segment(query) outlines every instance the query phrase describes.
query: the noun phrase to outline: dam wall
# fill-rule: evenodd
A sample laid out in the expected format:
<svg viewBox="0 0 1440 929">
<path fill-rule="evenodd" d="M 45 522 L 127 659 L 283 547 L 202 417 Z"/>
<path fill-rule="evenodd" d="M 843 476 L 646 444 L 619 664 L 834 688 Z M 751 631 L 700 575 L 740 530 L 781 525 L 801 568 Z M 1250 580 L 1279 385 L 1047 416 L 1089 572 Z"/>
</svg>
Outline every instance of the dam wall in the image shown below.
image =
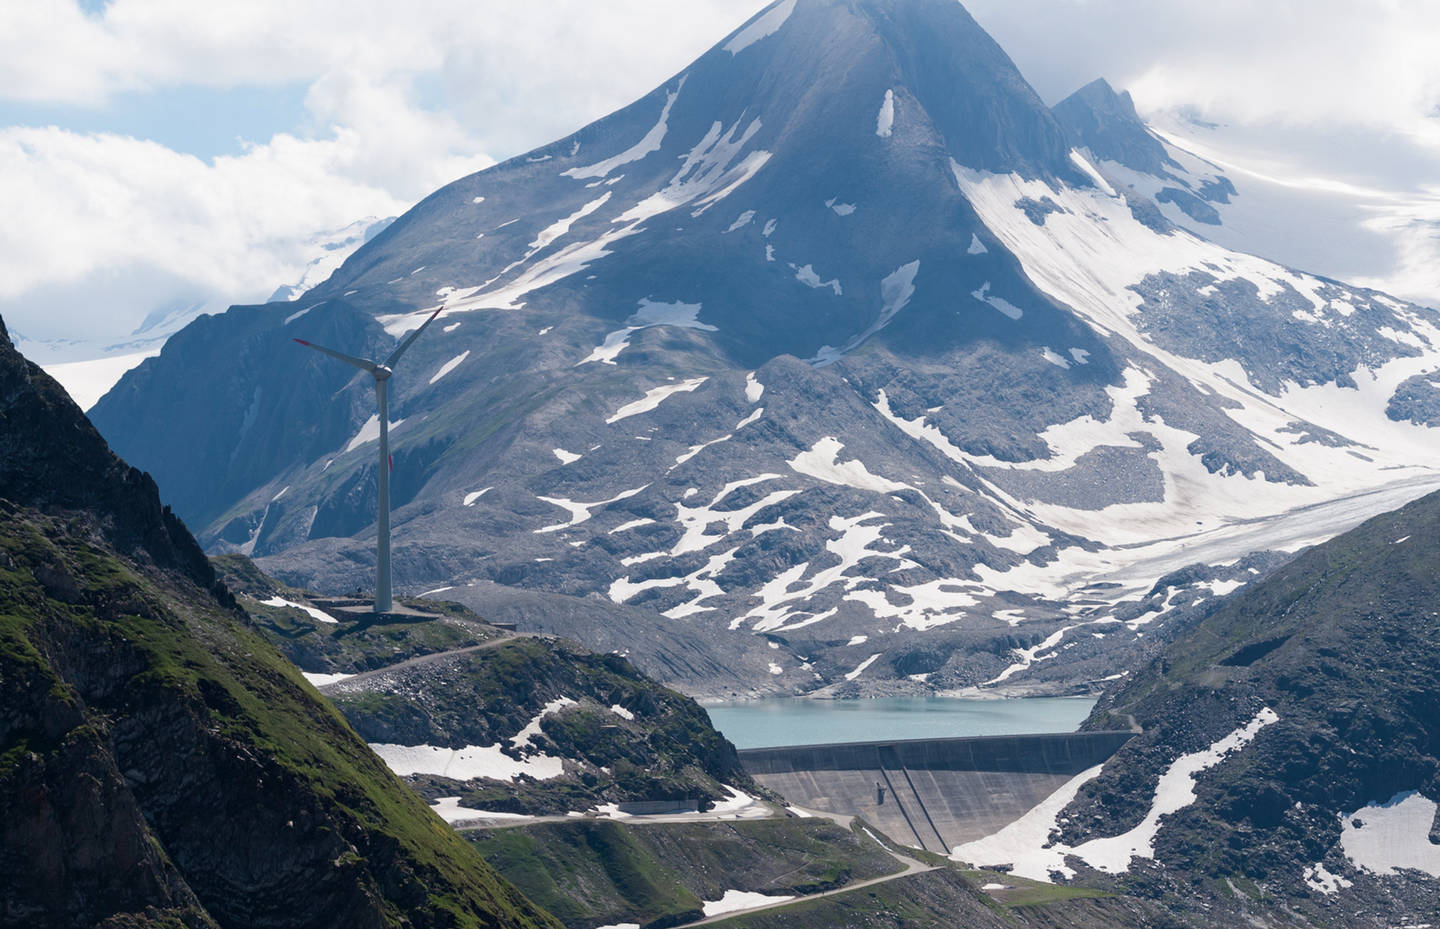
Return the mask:
<svg viewBox="0 0 1440 929">
<path fill-rule="evenodd" d="M 796 806 L 831 813 L 862 816 L 898 842 L 946 855 L 955 846 L 996 832 L 1028 811 L 1076 775 L 1104 762 L 1135 734 L 1129 731 L 1096 732 L 849 743 L 741 750 L 741 764 L 760 783 Z"/>
</svg>

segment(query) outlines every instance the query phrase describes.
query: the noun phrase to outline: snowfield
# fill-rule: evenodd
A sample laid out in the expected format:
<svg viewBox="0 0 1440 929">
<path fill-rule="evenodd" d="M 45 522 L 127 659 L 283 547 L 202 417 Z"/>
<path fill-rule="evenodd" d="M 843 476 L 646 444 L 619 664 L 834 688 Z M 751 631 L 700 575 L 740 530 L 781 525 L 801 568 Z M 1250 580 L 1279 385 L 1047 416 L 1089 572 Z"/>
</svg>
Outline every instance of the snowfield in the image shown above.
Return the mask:
<svg viewBox="0 0 1440 929">
<path fill-rule="evenodd" d="M 1203 750 L 1181 756 L 1159 777 L 1148 813 L 1140 824 L 1120 835 L 1094 839 L 1073 847 L 1051 842 L 1051 835 L 1058 827 L 1058 815 L 1074 800 L 1083 785 L 1098 776 L 1104 766 L 1097 766 L 1074 777 L 1051 796 L 996 834 L 953 848 L 951 858 L 979 866 L 1010 865 L 1012 873 L 1038 881 L 1052 882 L 1054 873 L 1072 879 L 1076 873 L 1065 861 L 1071 855 L 1093 868 L 1110 873 L 1125 873 L 1134 858 L 1154 859 L 1154 841 L 1163 824 L 1162 819 L 1196 802 L 1194 787 L 1198 776 L 1247 746 L 1263 728 L 1278 721 L 1278 715 L 1267 706 L 1245 725 Z"/>
</svg>

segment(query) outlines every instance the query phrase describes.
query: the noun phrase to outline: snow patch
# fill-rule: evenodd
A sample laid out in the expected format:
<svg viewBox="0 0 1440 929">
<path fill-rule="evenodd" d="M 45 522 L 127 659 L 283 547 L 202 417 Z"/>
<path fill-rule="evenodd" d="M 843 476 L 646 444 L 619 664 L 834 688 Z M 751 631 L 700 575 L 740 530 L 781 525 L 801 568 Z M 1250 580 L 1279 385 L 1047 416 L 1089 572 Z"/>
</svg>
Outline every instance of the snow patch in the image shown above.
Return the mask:
<svg viewBox="0 0 1440 929">
<path fill-rule="evenodd" d="M 756 380 L 754 372 L 749 372 L 746 377 L 745 392 L 747 401 L 753 404 L 758 403 L 762 397 L 766 386 Z"/>
<path fill-rule="evenodd" d="M 414 775 L 434 775 L 463 781 L 478 778 L 511 780 L 523 774 L 541 781 L 563 775 L 563 759 L 540 754 L 521 760 L 504 755 L 499 744 L 488 746 L 466 746 L 457 750 L 427 745 L 410 746 L 388 743 L 371 743 L 371 747 L 395 774 L 402 777 Z"/>
<path fill-rule="evenodd" d="M 573 224 L 596 211 L 607 203 L 613 195 L 613 191 L 607 191 L 598 199 L 588 202 L 572 214 L 559 220 L 542 230 L 529 245 L 529 251 L 521 261 L 527 260 L 537 252 L 547 247 L 555 241 L 568 233 Z"/>
<path fill-rule="evenodd" d="M 894 104 L 894 89 L 887 89 L 877 116 L 876 135 L 882 138 L 889 138 L 892 134 L 895 113 Z"/>
<path fill-rule="evenodd" d="M 837 349 L 825 345 L 809 362 L 817 367 L 828 366 L 855 349 L 886 326 L 908 303 L 915 291 L 914 282 L 920 266 L 919 259 L 902 266 L 881 281 L 881 310 L 875 322 L 865 330 L 847 342 L 843 347 Z"/>
<path fill-rule="evenodd" d="M 796 0 L 785 0 L 760 15 L 740 30 L 722 47 L 734 56 L 757 42 L 774 34 L 780 30 L 793 12 Z"/>
<path fill-rule="evenodd" d="M 847 681 L 852 681 L 856 679 L 880 657 L 882 653 L 876 653 L 867 658 L 851 671 L 845 674 L 844 677 Z"/>
<path fill-rule="evenodd" d="M 717 327 L 699 322 L 698 317 L 703 305 L 679 302 L 661 303 L 646 298 L 639 301 L 639 309 L 626 320 L 625 328 L 608 333 L 603 342 L 576 366 L 596 361 L 607 364 L 616 364 L 616 358 L 629 344 L 629 338 L 635 332 L 646 328 L 663 325 L 711 332 L 718 331 Z"/>
<path fill-rule="evenodd" d="M 709 379 L 702 376 L 677 383 L 663 385 L 650 389 L 643 398 L 620 407 L 616 412 L 605 420 L 608 425 L 630 417 L 654 410 L 666 399 L 675 394 L 683 392 L 693 392 Z"/>
<path fill-rule="evenodd" d="M 350 452 L 370 442 L 378 442 L 380 430 L 379 418 L 378 413 L 372 415 L 349 442 L 344 449 L 346 453 Z M 394 431 L 406 420 L 400 419 L 389 422 L 389 430 Z"/>
<path fill-rule="evenodd" d="M 282 323 L 282 325 L 287 325 L 301 318 L 307 314 L 313 309 L 324 304 L 322 303 L 313 304 L 287 316 Z"/>
<path fill-rule="evenodd" d="M 756 210 L 747 210 L 739 215 L 739 217 L 727 228 L 723 234 L 727 234 L 738 230 L 750 224 L 753 220 L 756 214 Z"/>
<path fill-rule="evenodd" d="M 530 747 L 534 738 L 542 734 L 541 723 L 547 716 L 554 714 L 569 706 L 578 705 L 576 700 L 566 697 L 560 697 L 547 703 L 535 717 L 510 740 L 512 747 L 518 749 Z"/>
<path fill-rule="evenodd" d="M 1340 844 L 1346 857 L 1356 866 L 1382 876 L 1394 875 L 1398 869 L 1418 870 L 1434 877 L 1440 877 L 1440 846 L 1430 842 L 1429 834 L 1435 819 L 1437 804 L 1414 790 L 1397 794 L 1385 803 L 1371 804 L 1342 818 L 1342 832 Z"/>
<path fill-rule="evenodd" d="M 330 673 L 308 672 L 301 671 L 302 676 L 310 683 L 317 688 L 342 681 L 353 676 L 352 674 L 342 673 Z"/>
<path fill-rule="evenodd" d="M 329 624 L 338 624 L 337 620 L 318 608 L 288 600 L 278 596 L 261 601 L 264 605 L 275 607 L 286 607 L 300 610 L 319 622 Z"/>
<path fill-rule="evenodd" d="M 951 859 L 980 866 L 1010 865 L 1010 874 L 1034 880 L 1051 883 L 1054 872 L 1072 879 L 1076 872 L 1065 864 L 1065 856 L 1070 850 L 1063 845 L 1049 846 L 1050 836 L 1057 828 L 1059 814 L 1074 801 L 1081 787 L 1098 776 L 1104 767 L 1098 765 L 1076 775 L 1049 796 L 1016 820 L 992 835 L 955 847 L 951 852 Z"/>
<path fill-rule="evenodd" d="M 540 497 L 536 498 L 567 510 L 571 515 L 571 519 L 565 523 L 552 525 L 535 530 L 535 534 L 546 534 L 566 529 L 587 521 L 592 517 L 591 510 L 617 502 L 639 494 L 649 486 L 648 484 L 635 489 L 625 491 L 607 500 L 591 503 L 582 503 L 563 498 Z"/>
<path fill-rule="evenodd" d="M 811 264 L 807 264 L 796 269 L 795 279 L 813 289 L 821 289 L 830 288 L 835 296 L 843 296 L 843 290 L 838 277 L 824 282 Z"/>
<path fill-rule="evenodd" d="M 583 455 L 572 453 L 562 448 L 554 448 L 551 453 L 565 466 L 581 459 Z"/>
<path fill-rule="evenodd" d="M 1328 895 L 1337 894 L 1339 890 L 1353 886 L 1352 882 L 1342 876 L 1333 874 L 1320 862 L 1305 869 L 1303 876 L 1305 883 L 1317 892 Z"/>
<path fill-rule="evenodd" d="M 494 488 L 488 487 L 478 491 L 467 493 L 464 498 L 463 505 L 467 507 L 473 506 L 478 499 Z"/>
<path fill-rule="evenodd" d="M 448 823 L 453 824 L 475 819 L 500 820 L 521 820 L 529 818 L 523 814 L 489 811 L 469 808 L 461 805 L 461 797 L 440 797 L 429 808 Z"/>
<path fill-rule="evenodd" d="M 756 892 L 749 892 L 737 890 L 727 890 L 719 901 L 703 901 L 702 910 L 706 917 L 710 917 L 764 906 L 780 904 L 795 899 L 793 895 L 778 895 L 772 896 Z"/>
<path fill-rule="evenodd" d="M 628 709 L 617 704 L 610 707 L 611 712 L 624 719 L 632 721 L 635 719 L 635 714 Z"/>
<path fill-rule="evenodd" d="M 430 378 L 429 383 L 433 385 L 450 373 L 468 358 L 470 351 L 466 351 L 448 361 Z"/>
<path fill-rule="evenodd" d="M 1193 804 L 1196 798 L 1194 790 L 1197 775 L 1221 763 L 1250 743 L 1261 729 L 1278 721 L 1278 715 L 1267 706 L 1244 726 L 1212 744 L 1208 749 L 1181 756 L 1160 776 L 1147 816 L 1134 828 L 1117 836 L 1095 839 L 1075 847 L 1050 842 L 1050 835 L 1057 827 L 1059 813 L 1073 801 L 1081 786 L 1100 773 L 1100 765 L 1078 775 L 1040 804 L 1013 823 L 993 835 L 955 848 L 950 857 L 980 866 L 1011 864 L 1013 874 L 1041 881 L 1051 882 L 1053 873 L 1074 878 L 1074 870 L 1065 865 L 1065 856 L 1074 855 L 1095 869 L 1111 873 L 1127 872 L 1133 858 L 1154 859 L 1154 842 L 1163 818 Z"/>
<path fill-rule="evenodd" d="M 971 293 L 972 297 L 993 307 L 1012 320 L 1019 320 L 1023 315 L 1023 311 L 1009 302 L 1001 298 L 987 295 L 991 286 L 991 282 L 987 280 L 979 289 Z"/>
<path fill-rule="evenodd" d="M 1100 190 L 1110 197 L 1117 197 L 1115 190 L 1092 164 L 1078 151 L 1072 149 L 1069 155 L 1072 162 L 1084 172 Z"/>
<path fill-rule="evenodd" d="M 666 101 L 657 122 L 640 141 L 628 149 L 612 157 L 588 166 L 573 168 L 563 172 L 562 176 L 570 177 L 576 179 L 605 178 L 616 168 L 639 160 L 660 149 L 664 138 L 668 130 L 668 120 L 671 110 L 685 83 L 686 78 L 682 77 L 674 92 L 666 90 Z"/>
<path fill-rule="evenodd" d="M 796 472 L 824 482 L 880 493 L 888 493 L 908 489 L 909 485 L 889 480 L 874 474 L 857 458 L 840 464 L 837 459 L 844 446 L 836 437 L 823 437 L 808 451 L 802 452 L 789 462 L 789 466 Z"/>
</svg>

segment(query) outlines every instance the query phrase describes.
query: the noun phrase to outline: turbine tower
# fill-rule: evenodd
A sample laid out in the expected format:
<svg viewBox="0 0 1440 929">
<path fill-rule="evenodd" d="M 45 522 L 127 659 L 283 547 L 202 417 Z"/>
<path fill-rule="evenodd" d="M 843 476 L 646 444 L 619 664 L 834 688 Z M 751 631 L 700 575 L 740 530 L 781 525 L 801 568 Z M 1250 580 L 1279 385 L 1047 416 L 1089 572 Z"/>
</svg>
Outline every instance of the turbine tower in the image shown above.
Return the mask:
<svg viewBox="0 0 1440 929">
<path fill-rule="evenodd" d="M 393 606 L 391 582 L 389 476 L 391 465 L 388 442 L 388 381 L 399 358 L 443 310 L 443 306 L 436 309 L 427 320 L 398 346 L 382 364 L 354 357 L 296 338 L 296 342 L 335 358 L 369 373 L 374 379 L 378 410 L 379 432 L 377 551 L 376 585 L 373 612 L 379 614 L 391 612 Z"/>
</svg>

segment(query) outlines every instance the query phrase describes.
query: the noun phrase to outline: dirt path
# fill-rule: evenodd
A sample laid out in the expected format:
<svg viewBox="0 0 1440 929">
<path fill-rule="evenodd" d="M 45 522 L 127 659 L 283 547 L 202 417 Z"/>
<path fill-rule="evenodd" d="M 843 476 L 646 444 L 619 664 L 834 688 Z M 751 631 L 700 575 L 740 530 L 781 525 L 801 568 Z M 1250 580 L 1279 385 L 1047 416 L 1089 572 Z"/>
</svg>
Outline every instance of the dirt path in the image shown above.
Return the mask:
<svg viewBox="0 0 1440 929">
<path fill-rule="evenodd" d="M 866 834 L 905 867 L 892 874 L 853 883 L 829 891 L 761 904 L 712 916 L 677 927 L 681 929 L 715 923 L 738 916 L 823 898 L 853 891 L 920 873 L 936 870 L 938 866 L 925 864 L 896 851 L 867 829 Z M 670 823 L 722 822 L 727 821 L 784 818 L 787 811 L 762 802 L 738 811 L 719 813 L 687 813 L 626 817 L 614 821 L 637 826 Z M 461 822 L 452 825 L 459 832 L 483 829 L 503 829 L 550 822 L 575 822 L 577 817 L 557 816 L 539 816 L 520 819 Z M 804 810 L 814 818 L 828 819 L 848 830 L 855 817 L 818 811 Z"/>
<path fill-rule="evenodd" d="M 422 655 L 379 668 L 355 674 L 340 681 L 326 684 L 317 688 L 322 694 L 329 695 L 347 692 L 350 685 L 359 684 L 386 674 L 411 668 L 424 666 L 450 658 L 493 648 L 511 641 L 530 636 L 525 633 L 508 633 L 479 644 L 462 648 Z"/>
<path fill-rule="evenodd" d="M 893 874 L 852 883 L 832 890 L 758 905 L 711 916 L 701 920 L 685 924 L 675 928 L 680 929 L 717 923 L 736 917 L 762 911 L 784 907 L 842 894 L 921 873 L 937 870 L 938 866 L 925 864 L 895 851 L 866 829 L 866 834 L 905 867 L 900 871 Z M 816 813 L 817 817 L 828 818 L 847 827 L 854 817 Z"/>
</svg>

